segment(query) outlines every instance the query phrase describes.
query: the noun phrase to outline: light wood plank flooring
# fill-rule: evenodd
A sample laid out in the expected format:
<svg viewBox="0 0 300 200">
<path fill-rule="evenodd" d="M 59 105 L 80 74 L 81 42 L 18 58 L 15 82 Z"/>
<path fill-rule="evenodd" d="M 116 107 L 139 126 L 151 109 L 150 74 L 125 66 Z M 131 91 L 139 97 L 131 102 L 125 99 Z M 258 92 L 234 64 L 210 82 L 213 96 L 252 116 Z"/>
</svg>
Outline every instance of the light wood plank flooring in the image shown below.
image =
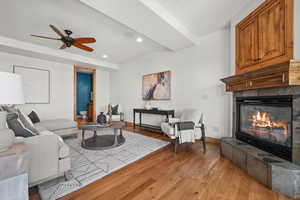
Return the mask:
<svg viewBox="0 0 300 200">
<path fill-rule="evenodd" d="M 171 151 L 169 146 L 158 151 L 99 180 L 60 199 L 61 200 L 159 200 L 286 200 L 291 199 L 273 192 L 269 189 L 257 182 L 227 160 L 221 157 L 219 153 L 219 146 L 216 144 L 208 144 L 206 154 L 203 154 L 201 143 L 188 146 L 182 146 L 177 154 Z M 149 136 L 166 140 L 167 138 L 158 133 L 140 130 L 135 130 L 135 132 Z M 40 198 L 34 191 L 31 196 L 31 200 L 37 200 Z M 126 129 L 132 131 L 131 126 Z"/>
</svg>

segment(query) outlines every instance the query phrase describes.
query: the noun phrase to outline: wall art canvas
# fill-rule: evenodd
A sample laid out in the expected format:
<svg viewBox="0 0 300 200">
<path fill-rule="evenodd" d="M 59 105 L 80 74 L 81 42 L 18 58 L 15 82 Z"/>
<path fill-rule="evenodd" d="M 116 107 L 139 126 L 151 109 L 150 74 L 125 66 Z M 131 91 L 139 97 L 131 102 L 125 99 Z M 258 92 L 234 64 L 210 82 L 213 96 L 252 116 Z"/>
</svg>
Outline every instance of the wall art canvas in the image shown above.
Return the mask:
<svg viewBox="0 0 300 200">
<path fill-rule="evenodd" d="M 171 71 L 164 71 L 166 72 L 162 72 L 145 75 L 143 77 L 143 86 L 142 90 L 143 96 L 143 100 L 170 100 L 171 98 Z"/>
<path fill-rule="evenodd" d="M 25 98 L 25 102 L 28 104 L 49 104 L 50 102 L 50 71 L 47 70 L 28 67 L 18 66 L 14 66 L 13 68 L 13 72 L 22 76 L 24 94 Z"/>
</svg>

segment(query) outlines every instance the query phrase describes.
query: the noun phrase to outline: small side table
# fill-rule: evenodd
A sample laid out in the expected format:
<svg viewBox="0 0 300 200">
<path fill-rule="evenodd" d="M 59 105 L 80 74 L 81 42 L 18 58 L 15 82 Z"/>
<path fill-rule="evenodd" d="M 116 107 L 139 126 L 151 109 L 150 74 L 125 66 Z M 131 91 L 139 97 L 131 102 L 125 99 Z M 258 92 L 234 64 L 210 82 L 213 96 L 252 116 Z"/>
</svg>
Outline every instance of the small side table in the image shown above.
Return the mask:
<svg viewBox="0 0 300 200">
<path fill-rule="evenodd" d="M 0 189 L 1 199 L 28 200 L 28 180 L 29 158 L 29 154 L 26 147 L 25 143 L 17 143 L 12 145 L 9 150 L 0 153 Z"/>
</svg>

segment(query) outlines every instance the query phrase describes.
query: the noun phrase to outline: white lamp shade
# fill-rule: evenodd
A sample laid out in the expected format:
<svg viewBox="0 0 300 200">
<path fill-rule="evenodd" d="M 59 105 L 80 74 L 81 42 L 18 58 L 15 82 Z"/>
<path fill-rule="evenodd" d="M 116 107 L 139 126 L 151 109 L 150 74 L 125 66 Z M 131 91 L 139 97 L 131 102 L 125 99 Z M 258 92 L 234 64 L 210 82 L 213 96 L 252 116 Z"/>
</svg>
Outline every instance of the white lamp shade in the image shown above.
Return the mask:
<svg viewBox="0 0 300 200">
<path fill-rule="evenodd" d="M 23 91 L 22 79 L 21 76 L 16 74 L 4 72 L 0 72 L 0 105 L 7 104 L 23 104 L 25 103 Z"/>
</svg>

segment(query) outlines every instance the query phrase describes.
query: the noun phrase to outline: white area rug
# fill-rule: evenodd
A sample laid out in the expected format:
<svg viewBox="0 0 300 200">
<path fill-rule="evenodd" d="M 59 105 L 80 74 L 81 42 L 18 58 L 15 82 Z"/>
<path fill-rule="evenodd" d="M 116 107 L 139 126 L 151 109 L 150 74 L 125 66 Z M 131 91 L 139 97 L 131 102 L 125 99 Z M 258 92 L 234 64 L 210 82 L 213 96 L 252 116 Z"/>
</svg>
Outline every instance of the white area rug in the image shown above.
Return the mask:
<svg viewBox="0 0 300 200">
<path fill-rule="evenodd" d="M 39 185 L 39 191 L 43 200 L 53 200 L 61 197 L 87 185 L 141 158 L 169 144 L 170 143 L 164 141 L 145 136 L 131 132 L 125 131 L 123 129 L 123 134 L 126 139 L 124 144 L 115 148 L 107 150 L 88 150 L 81 147 L 81 137 L 65 139 L 65 142 L 70 146 L 71 162 L 71 170 L 72 176 L 71 180 L 67 181 L 62 177 Z M 105 130 L 97 134 L 113 134 L 113 130 Z M 92 136 L 93 132 L 89 132 L 90 136 Z"/>
</svg>

